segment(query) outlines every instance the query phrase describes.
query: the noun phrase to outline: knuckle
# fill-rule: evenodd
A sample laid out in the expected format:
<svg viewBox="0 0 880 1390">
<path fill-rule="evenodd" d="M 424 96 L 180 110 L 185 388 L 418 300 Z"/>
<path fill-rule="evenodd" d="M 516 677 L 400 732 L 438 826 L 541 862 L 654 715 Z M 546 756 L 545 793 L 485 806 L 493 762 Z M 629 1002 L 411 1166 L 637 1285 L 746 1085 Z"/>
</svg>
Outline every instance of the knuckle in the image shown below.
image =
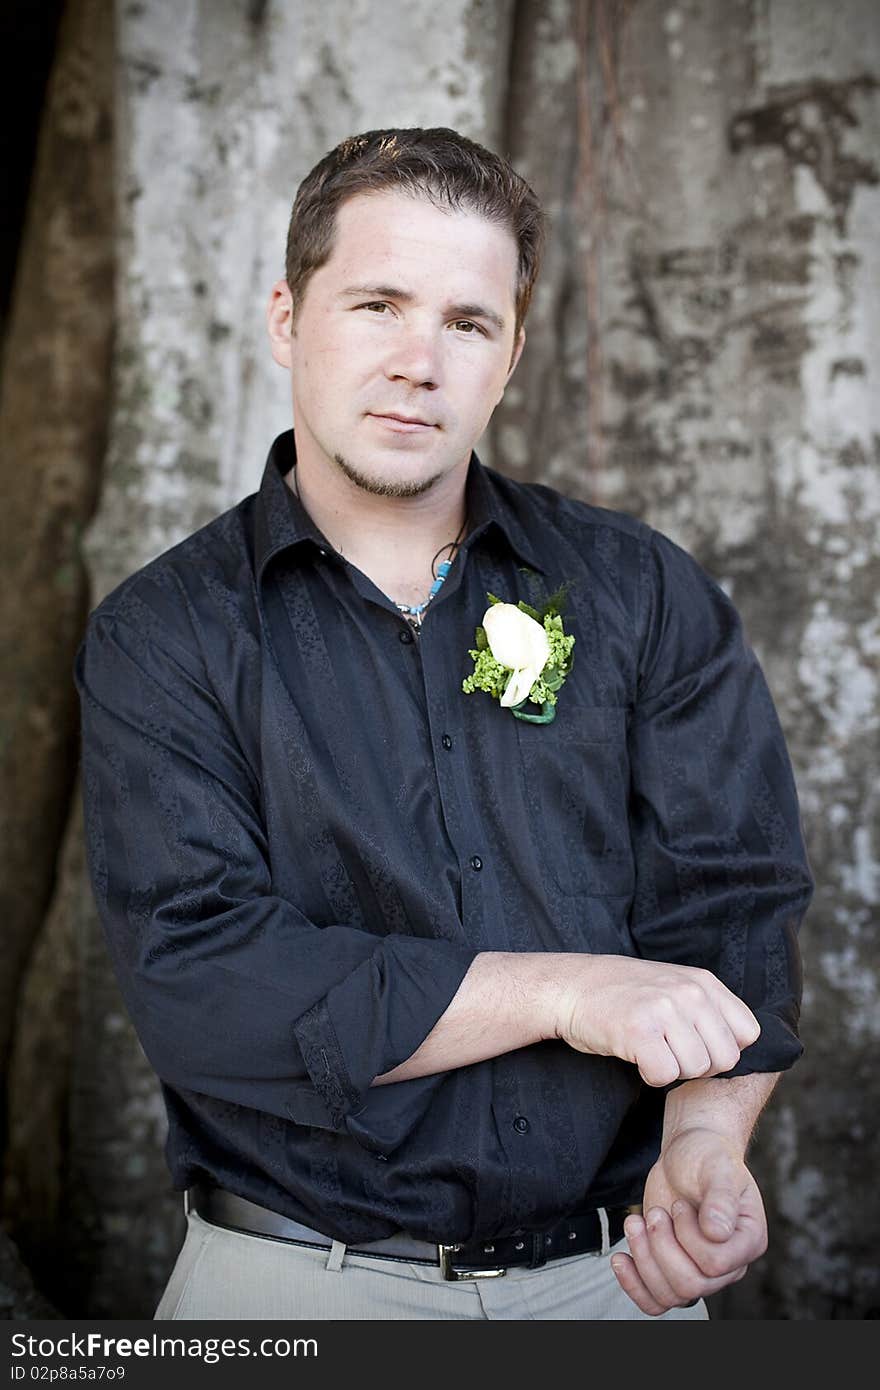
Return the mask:
<svg viewBox="0 0 880 1390">
<path fill-rule="evenodd" d="M 630 1028 L 630 1033 L 634 1041 L 643 1045 L 655 1042 L 662 1035 L 653 1018 L 650 1014 L 640 1014 L 633 1022 Z"/>
<path fill-rule="evenodd" d="M 647 1021 L 653 1029 L 666 1025 L 675 1015 L 677 1011 L 675 1002 L 670 994 L 664 992 L 656 996 L 652 1003 L 651 1012 Z"/>
<path fill-rule="evenodd" d="M 720 1278 L 728 1272 L 725 1258 L 721 1253 L 713 1251 L 708 1251 L 703 1262 L 704 1271 L 710 1278 Z"/>
<path fill-rule="evenodd" d="M 695 967 L 692 972 L 693 982 L 700 990 L 703 995 L 715 994 L 720 989 L 726 991 L 726 988 L 714 973 L 707 969 L 699 967 Z"/>
</svg>

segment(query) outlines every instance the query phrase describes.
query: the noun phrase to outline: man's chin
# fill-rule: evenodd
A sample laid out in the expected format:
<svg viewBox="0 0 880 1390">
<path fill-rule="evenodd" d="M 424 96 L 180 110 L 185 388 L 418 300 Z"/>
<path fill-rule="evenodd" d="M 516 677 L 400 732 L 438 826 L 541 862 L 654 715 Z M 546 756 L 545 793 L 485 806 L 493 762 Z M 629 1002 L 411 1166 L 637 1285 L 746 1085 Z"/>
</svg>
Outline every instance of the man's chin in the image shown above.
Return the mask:
<svg viewBox="0 0 880 1390">
<path fill-rule="evenodd" d="M 336 452 L 333 456 L 335 462 L 341 471 L 352 483 L 363 491 L 376 496 L 403 498 L 419 496 L 429 490 L 443 475 L 442 471 L 433 473 L 427 476 L 412 478 L 388 477 L 355 464 Z"/>
</svg>

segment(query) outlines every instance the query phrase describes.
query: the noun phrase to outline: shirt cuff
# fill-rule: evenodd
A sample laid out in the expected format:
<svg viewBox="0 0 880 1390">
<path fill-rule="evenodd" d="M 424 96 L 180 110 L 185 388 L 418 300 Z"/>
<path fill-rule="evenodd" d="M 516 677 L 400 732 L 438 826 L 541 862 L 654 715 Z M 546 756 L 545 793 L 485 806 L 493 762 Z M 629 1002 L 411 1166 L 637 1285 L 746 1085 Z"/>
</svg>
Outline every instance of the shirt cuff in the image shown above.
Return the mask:
<svg viewBox="0 0 880 1390">
<path fill-rule="evenodd" d="M 761 1033 L 756 1042 L 744 1049 L 736 1066 L 721 1075 L 727 1077 L 766 1072 L 780 1072 L 789 1069 L 803 1054 L 804 1048 L 795 1030 L 793 1023 L 777 1014 L 758 1008 L 752 1009 L 761 1027 Z"/>
<path fill-rule="evenodd" d="M 456 993 L 478 950 L 459 943 L 407 937 L 387 937 L 380 941 L 375 952 L 296 1021 L 294 1033 L 310 1078 L 326 1107 L 334 1128 L 343 1129 L 347 1118 L 362 1115 L 371 1097 L 371 1081 L 407 1060 L 430 1033 Z M 389 1129 L 388 1107 L 394 1104 L 393 1097 L 382 1097 L 383 1129 Z M 402 1122 L 412 1096 L 400 1094 Z M 399 1087 L 393 1084 L 376 1090 L 395 1092 Z"/>
</svg>

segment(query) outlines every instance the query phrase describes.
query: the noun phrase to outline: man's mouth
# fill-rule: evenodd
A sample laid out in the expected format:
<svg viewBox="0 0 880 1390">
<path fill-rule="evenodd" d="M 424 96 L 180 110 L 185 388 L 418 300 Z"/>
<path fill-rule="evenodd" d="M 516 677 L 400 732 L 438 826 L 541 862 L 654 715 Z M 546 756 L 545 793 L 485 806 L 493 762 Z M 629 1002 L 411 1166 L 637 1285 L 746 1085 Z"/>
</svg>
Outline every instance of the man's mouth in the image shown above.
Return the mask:
<svg viewBox="0 0 880 1390">
<path fill-rule="evenodd" d="M 417 432 L 431 429 L 435 427 L 432 423 L 418 417 L 410 417 L 396 413 L 382 414 L 371 414 L 371 417 L 383 425 L 397 432 Z"/>
</svg>

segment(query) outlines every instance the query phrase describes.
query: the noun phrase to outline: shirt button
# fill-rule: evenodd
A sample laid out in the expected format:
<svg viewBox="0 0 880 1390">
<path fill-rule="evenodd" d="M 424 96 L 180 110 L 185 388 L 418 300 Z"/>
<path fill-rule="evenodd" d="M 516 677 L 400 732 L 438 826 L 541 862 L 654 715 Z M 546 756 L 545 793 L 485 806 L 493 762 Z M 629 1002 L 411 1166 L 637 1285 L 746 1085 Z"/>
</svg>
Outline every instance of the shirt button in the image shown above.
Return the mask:
<svg viewBox="0 0 880 1390">
<path fill-rule="evenodd" d="M 451 749 L 452 745 L 452 738 L 447 734 L 443 734 L 441 740 L 442 745 L 444 749 Z"/>
<path fill-rule="evenodd" d="M 482 861 L 480 857 L 475 855 L 470 858 L 470 866 L 476 871 L 482 870 Z"/>
<path fill-rule="evenodd" d="M 523 1134 L 529 1131 L 530 1127 L 528 1119 L 522 1116 L 517 1116 L 513 1122 L 514 1129 L 519 1133 Z"/>
<path fill-rule="evenodd" d="M 399 639 L 401 643 L 408 644 L 413 643 L 413 635 L 411 630 L 407 627 L 399 631 Z"/>
</svg>

